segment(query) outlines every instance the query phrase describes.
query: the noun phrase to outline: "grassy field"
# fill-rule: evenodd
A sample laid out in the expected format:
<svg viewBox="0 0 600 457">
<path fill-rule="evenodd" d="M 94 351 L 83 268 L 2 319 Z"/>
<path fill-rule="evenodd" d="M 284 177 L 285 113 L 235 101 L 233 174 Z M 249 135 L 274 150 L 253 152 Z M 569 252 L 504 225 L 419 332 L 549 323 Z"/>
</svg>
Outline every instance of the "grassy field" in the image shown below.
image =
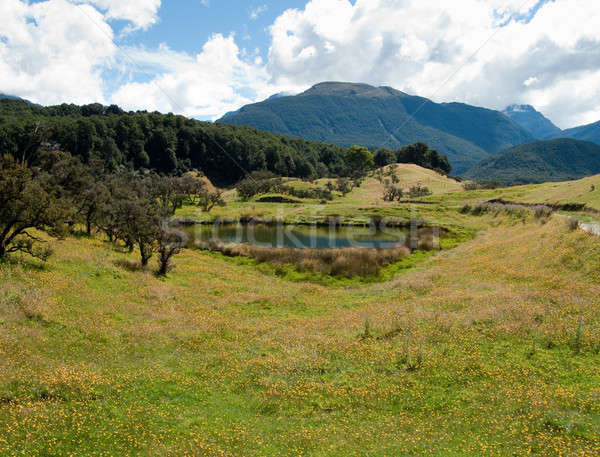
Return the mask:
<svg viewBox="0 0 600 457">
<path fill-rule="evenodd" d="M 470 233 L 469 239 L 458 246 L 421 259 L 382 282 L 365 284 L 358 281 L 327 285 L 287 278 L 245 259 L 228 259 L 218 254 L 187 250 L 175 258 L 176 268 L 165 280 L 135 268 L 136 258 L 97 238 L 72 238 L 51 241 L 56 253 L 46 264 L 15 257 L 0 266 L 0 455 L 13 456 L 422 456 L 597 456 L 600 448 L 600 238 L 569 229 L 561 217 L 538 220 L 532 216 L 460 214 L 460 207 L 498 196 L 535 202 L 535 195 L 545 195 L 543 185 L 492 191 L 464 192 L 437 189 L 420 204 L 387 204 L 376 200 L 375 184 L 367 180 L 365 187 L 325 205 L 281 205 L 232 202 L 214 214 L 239 215 L 249 211 L 299 220 L 337 213 L 359 220 L 375 213 L 405 218 L 413 215 Z M 576 199 L 589 183 L 557 185 L 574 189 L 564 199 Z M 195 216 L 197 211 L 185 207 L 181 214 Z"/>
</svg>

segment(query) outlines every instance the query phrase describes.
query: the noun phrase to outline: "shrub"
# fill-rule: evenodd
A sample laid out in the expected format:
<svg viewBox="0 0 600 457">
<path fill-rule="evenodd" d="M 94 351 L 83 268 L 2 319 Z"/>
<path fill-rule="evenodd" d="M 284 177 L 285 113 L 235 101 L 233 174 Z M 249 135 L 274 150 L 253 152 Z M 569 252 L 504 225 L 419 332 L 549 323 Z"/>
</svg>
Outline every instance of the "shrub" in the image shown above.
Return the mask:
<svg viewBox="0 0 600 457">
<path fill-rule="evenodd" d="M 567 217 L 566 222 L 566 224 L 569 230 L 572 231 L 578 229 L 579 225 L 579 221 L 577 218 L 571 217 Z"/>
<path fill-rule="evenodd" d="M 416 186 L 412 186 L 409 190 L 409 194 L 411 198 L 416 198 L 431 195 L 431 191 L 427 187 L 419 185 L 414 185 Z"/>
<path fill-rule="evenodd" d="M 384 190 L 383 196 L 383 200 L 388 202 L 399 201 L 402 199 L 404 193 L 402 188 L 394 186 L 387 186 Z"/>
<path fill-rule="evenodd" d="M 534 209 L 534 215 L 536 219 L 545 219 L 551 216 L 552 212 L 553 212 L 552 208 L 549 207 L 544 205 L 536 205 Z"/>
<path fill-rule="evenodd" d="M 478 190 L 482 188 L 482 187 L 479 183 L 472 181 L 467 182 L 463 183 L 463 188 L 465 191 L 469 191 Z"/>
<path fill-rule="evenodd" d="M 341 194 L 345 196 L 347 194 L 352 191 L 352 185 L 351 181 L 347 178 L 338 178 L 337 181 L 337 189 Z"/>
</svg>

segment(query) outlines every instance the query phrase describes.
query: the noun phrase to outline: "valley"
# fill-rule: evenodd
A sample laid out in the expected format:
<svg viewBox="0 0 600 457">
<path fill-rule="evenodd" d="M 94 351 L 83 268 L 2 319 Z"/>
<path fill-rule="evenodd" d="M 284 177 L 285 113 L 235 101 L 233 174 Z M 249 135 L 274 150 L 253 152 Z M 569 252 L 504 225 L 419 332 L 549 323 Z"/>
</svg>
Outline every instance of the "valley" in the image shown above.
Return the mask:
<svg viewBox="0 0 600 457">
<path fill-rule="evenodd" d="M 569 228 L 564 217 L 515 203 L 582 204 L 600 210 L 600 178 L 499 189 L 465 191 L 460 183 L 416 165 L 391 166 L 401 186 L 427 185 L 432 195 L 384 203 L 377 171 L 369 173 L 360 186 L 325 203 L 308 199 L 286 204 L 241 201 L 234 190 L 224 194 L 227 205 L 206 213 L 186 203 L 175 217 L 201 220 L 207 217 L 280 217 L 289 222 L 313 222 L 334 215 L 355 223 L 366 223 L 376 216 L 408 221 L 417 218 L 461 235 L 454 242 L 384 269 L 379 278 L 325 277 L 244 257 L 229 257 L 217 252 L 187 249 L 175 257 L 175 268 L 165 278 L 135 266 L 137 257 L 99 235 L 46 238 L 56 253 L 45 263 L 19 255 L 0 263 L 0 422 L 5 430 L 0 437 L 2 455 L 152 455 L 158 449 L 166 455 L 319 455 L 360 456 L 366 447 L 379 455 L 576 455 L 594 455 L 600 452 L 600 411 L 598 407 L 599 319 L 598 300 L 600 237 Z M 464 211 L 495 199 L 516 202 L 479 211 Z M 326 185 L 287 178 L 301 187 Z"/>
</svg>

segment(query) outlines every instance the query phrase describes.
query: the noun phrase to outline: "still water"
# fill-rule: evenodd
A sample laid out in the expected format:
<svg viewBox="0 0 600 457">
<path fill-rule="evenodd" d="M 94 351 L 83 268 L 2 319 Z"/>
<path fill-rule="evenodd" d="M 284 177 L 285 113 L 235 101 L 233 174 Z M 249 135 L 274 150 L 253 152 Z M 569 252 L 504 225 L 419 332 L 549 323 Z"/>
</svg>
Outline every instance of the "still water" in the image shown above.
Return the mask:
<svg viewBox="0 0 600 457">
<path fill-rule="evenodd" d="M 272 248 L 276 247 L 310 249 L 346 248 L 352 247 L 367 248 L 393 248 L 404 244 L 410 232 L 408 228 L 349 227 L 343 226 L 332 227 L 322 226 L 247 224 L 240 223 L 234 224 L 198 225 L 184 227 L 185 232 L 189 235 L 189 245 L 192 246 L 207 242 L 230 243 L 247 243 L 257 246 Z"/>
</svg>

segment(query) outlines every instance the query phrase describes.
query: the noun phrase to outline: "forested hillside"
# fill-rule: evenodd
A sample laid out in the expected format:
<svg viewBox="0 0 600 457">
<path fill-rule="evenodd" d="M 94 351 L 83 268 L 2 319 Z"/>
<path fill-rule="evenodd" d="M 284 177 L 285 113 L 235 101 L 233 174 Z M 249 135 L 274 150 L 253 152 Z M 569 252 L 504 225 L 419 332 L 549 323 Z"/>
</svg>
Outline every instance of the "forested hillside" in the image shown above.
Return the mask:
<svg viewBox="0 0 600 457">
<path fill-rule="evenodd" d="M 250 128 L 202 122 L 171 114 L 140 112 L 125 112 L 118 107 L 95 104 L 83 106 L 65 105 L 41 107 L 10 100 L 0 100 L 0 151 L 29 161 L 41 149 L 60 149 L 80 158 L 85 162 L 101 160 L 109 170 L 146 168 L 165 174 L 179 174 L 192 169 L 200 170 L 217 184 L 228 185 L 236 182 L 252 171 L 269 170 L 279 175 L 305 178 L 347 175 L 352 174 L 351 164 L 346 163 L 347 149 L 343 147 L 282 136 Z M 407 154 L 401 151 L 381 151 L 375 156 L 385 158 L 385 163 L 407 160 L 425 167 L 450 171 L 447 159 L 433 150 L 416 148 L 424 154 Z"/>
<path fill-rule="evenodd" d="M 483 182 L 489 182 L 496 181 L 504 184 L 523 183 L 541 183 L 549 181 L 563 181 L 582 178 L 600 173 L 600 146 L 590 142 L 567 139 L 556 139 L 547 141 L 539 141 L 515 147 L 485 160 L 467 172 L 464 176 Z"/>
<path fill-rule="evenodd" d="M 590 141 L 600 145 L 600 121 L 594 123 L 586 125 L 576 127 L 562 131 L 560 136 L 584 141 Z"/>
<path fill-rule="evenodd" d="M 219 122 L 235 125 L 248 125 L 264 130 L 311 140 L 328 142 L 345 146 L 359 144 L 369 147 L 383 147 L 396 148 L 419 141 L 425 142 L 448 157 L 456 173 L 461 173 L 489 155 L 535 139 L 529 132 L 500 112 L 458 103 L 447 103 L 439 104 L 425 98 L 406 94 L 389 87 L 375 87 L 365 84 L 358 84 L 329 82 L 319 84 L 298 96 L 285 96 L 246 106 L 222 118 Z"/>
</svg>

